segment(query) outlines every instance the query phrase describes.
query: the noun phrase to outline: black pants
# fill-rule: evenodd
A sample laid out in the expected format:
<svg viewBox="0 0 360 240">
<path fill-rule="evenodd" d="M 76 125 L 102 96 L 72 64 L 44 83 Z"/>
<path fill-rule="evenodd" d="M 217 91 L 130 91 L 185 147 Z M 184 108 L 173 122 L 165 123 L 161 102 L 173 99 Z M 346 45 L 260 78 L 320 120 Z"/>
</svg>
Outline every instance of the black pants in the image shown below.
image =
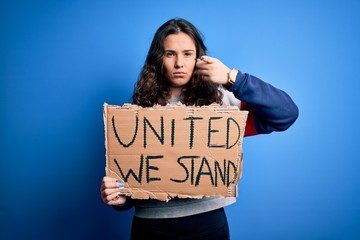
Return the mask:
<svg viewBox="0 0 360 240">
<path fill-rule="evenodd" d="M 146 239 L 167 240 L 178 239 L 176 240 L 184 239 L 224 240 L 230 240 L 228 224 L 224 209 L 221 208 L 216 210 L 195 215 L 177 218 L 159 219 L 147 219 L 135 217 L 133 219 L 131 234 L 131 240 L 142 240 Z"/>
</svg>

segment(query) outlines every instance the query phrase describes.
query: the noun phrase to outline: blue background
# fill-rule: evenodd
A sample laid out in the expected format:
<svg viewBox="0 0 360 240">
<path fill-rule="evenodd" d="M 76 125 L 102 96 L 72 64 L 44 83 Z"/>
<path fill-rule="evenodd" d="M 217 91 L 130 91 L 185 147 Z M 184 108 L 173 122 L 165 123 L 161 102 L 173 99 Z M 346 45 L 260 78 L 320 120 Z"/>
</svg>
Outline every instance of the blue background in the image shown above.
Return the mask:
<svg viewBox="0 0 360 240">
<path fill-rule="evenodd" d="M 0 239 L 128 239 L 133 211 L 117 212 L 102 203 L 99 193 L 100 180 L 104 174 L 105 156 L 102 109 L 103 102 L 120 105 L 129 101 L 135 81 L 144 61 L 154 33 L 161 24 L 173 17 L 183 17 L 194 23 L 204 35 L 209 55 L 220 59 L 226 64 L 257 76 L 289 93 L 300 109 L 299 120 L 287 132 L 246 138 L 244 144 L 244 164 L 243 177 L 239 184 L 239 196 L 236 204 L 226 208 L 232 239 L 360 239 L 360 186 L 359 129 L 360 41 L 360 1 L 343 0 L 333 1 L 257 1 L 88 1 L 4 0 L 0 6 L 0 98 L 1 114 L 0 134 L 1 138 L 0 167 Z"/>
</svg>

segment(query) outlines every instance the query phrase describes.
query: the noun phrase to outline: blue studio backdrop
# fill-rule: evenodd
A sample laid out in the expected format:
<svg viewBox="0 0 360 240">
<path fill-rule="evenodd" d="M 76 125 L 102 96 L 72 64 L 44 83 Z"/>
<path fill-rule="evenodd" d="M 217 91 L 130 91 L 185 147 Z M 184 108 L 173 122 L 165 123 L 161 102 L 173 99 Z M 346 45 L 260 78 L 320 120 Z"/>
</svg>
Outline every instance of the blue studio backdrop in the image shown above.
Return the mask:
<svg viewBox="0 0 360 240">
<path fill-rule="evenodd" d="M 360 1 L 353 0 L 319 1 L 264 1 L 260 0 L 240 1 L 93 1 L 6 0 L 0 2 L 0 104 L 1 108 L 0 129 L 0 239 L 129 239 L 133 210 L 119 213 L 102 203 L 99 192 L 100 182 L 105 173 L 105 153 L 102 108 L 104 102 L 120 105 L 129 102 L 134 85 L 144 61 L 154 33 L 161 24 L 173 17 L 183 17 L 195 24 L 204 35 L 209 55 L 220 59 L 227 65 L 255 75 L 288 92 L 300 109 L 299 119 L 288 131 L 246 138 L 244 142 L 244 165 L 237 203 L 226 208 L 232 239 L 360 239 L 360 140 L 359 116 L 360 56 Z"/>
</svg>

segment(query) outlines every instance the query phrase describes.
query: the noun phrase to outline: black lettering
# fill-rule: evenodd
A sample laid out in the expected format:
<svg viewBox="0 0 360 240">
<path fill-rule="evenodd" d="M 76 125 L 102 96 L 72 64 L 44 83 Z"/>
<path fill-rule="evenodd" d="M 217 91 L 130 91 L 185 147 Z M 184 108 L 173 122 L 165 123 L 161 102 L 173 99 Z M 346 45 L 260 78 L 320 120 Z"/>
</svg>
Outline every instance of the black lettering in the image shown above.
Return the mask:
<svg viewBox="0 0 360 240">
<path fill-rule="evenodd" d="M 195 157 L 198 158 L 200 157 L 198 156 L 194 156 L 191 160 L 191 170 L 190 174 L 191 172 L 190 177 L 191 185 L 194 185 L 194 159 Z"/>
<path fill-rule="evenodd" d="M 116 138 L 120 144 L 121 145 L 126 148 L 132 145 L 134 142 L 135 141 L 138 129 L 138 116 L 136 116 L 135 126 L 135 130 L 132 140 L 127 144 L 123 143 L 120 138 L 118 134 L 116 129 L 114 115 L 112 118 L 112 125 L 114 133 Z"/>
<path fill-rule="evenodd" d="M 121 175 L 125 182 L 128 182 L 128 179 L 131 174 L 137 182 L 141 184 L 142 180 L 142 178 L 143 162 L 144 158 L 143 155 L 141 155 L 139 168 L 139 172 L 138 175 L 135 174 L 133 170 L 133 169 L 130 168 L 128 172 L 125 176 L 119 164 L 115 158 L 114 157 L 114 161 Z"/>
<path fill-rule="evenodd" d="M 160 126 L 161 130 L 160 135 L 158 134 L 153 126 L 150 122 L 145 116 L 144 118 L 144 148 L 146 148 L 147 144 L 147 125 L 151 129 L 162 145 L 164 144 L 164 121 L 163 116 L 161 116 L 160 121 Z"/>
<path fill-rule="evenodd" d="M 171 145 L 173 148 L 174 144 L 175 132 L 175 119 L 172 119 L 171 124 Z"/>
<path fill-rule="evenodd" d="M 183 159 L 190 159 L 191 157 L 191 184 L 193 184 L 193 178 L 194 172 L 193 174 L 194 168 L 193 164 L 194 162 L 194 158 L 200 158 L 197 156 L 182 156 L 177 159 L 178 164 L 184 169 L 185 173 L 185 178 L 181 180 L 179 179 L 175 179 L 171 178 L 170 180 L 175 182 L 180 183 L 187 181 L 189 177 L 189 171 L 185 164 L 183 163 L 182 162 Z"/>
<path fill-rule="evenodd" d="M 228 160 L 227 173 L 227 185 L 228 187 L 230 183 L 233 183 L 234 183 L 236 178 L 237 178 L 237 168 L 235 164 L 236 163 L 231 162 L 233 161 Z M 233 180 L 230 182 L 230 166 L 232 166 L 234 174 Z"/>
<path fill-rule="evenodd" d="M 234 119 L 230 117 L 230 118 L 227 119 L 227 131 L 226 135 L 227 133 L 226 142 L 226 149 L 230 149 L 231 148 L 237 144 L 240 138 L 240 129 L 239 125 Z M 237 130 L 238 132 L 236 141 L 230 146 L 229 145 L 230 126 L 230 121 L 234 122 L 237 128 Z"/>
<path fill-rule="evenodd" d="M 223 148 L 226 146 L 224 145 L 219 145 L 211 144 L 211 133 L 215 133 L 220 131 L 218 130 L 212 129 L 212 125 L 211 127 L 212 120 L 217 120 L 223 118 L 221 117 L 211 117 L 209 118 L 208 129 L 208 147 L 211 148 Z"/>
<path fill-rule="evenodd" d="M 204 118 L 200 117 L 195 117 L 191 116 L 187 118 L 184 118 L 184 120 L 190 120 L 190 134 L 189 138 L 190 136 L 189 143 L 189 147 L 191 150 L 193 146 L 194 132 L 194 120 L 199 120 Z"/>
<path fill-rule="evenodd" d="M 214 162 L 215 174 L 215 186 L 217 186 L 218 182 L 218 173 L 220 176 L 220 178 L 224 186 L 226 184 L 225 179 L 226 181 L 226 175 L 227 171 L 226 170 L 226 160 L 224 160 L 223 163 L 223 171 L 221 170 L 220 163 L 217 161 Z"/>
<path fill-rule="evenodd" d="M 197 175 L 196 180 L 195 186 L 198 186 L 200 181 L 201 175 L 209 175 L 212 185 L 214 186 L 214 181 L 210 167 L 208 162 L 206 158 L 204 157 L 203 156 L 202 161 Z M 204 163 L 207 167 L 208 171 L 203 171 Z"/>
<path fill-rule="evenodd" d="M 150 176 L 150 170 L 154 170 L 158 171 L 159 169 L 158 167 L 150 165 L 150 160 L 163 158 L 163 156 L 161 155 L 157 156 L 147 156 L 146 159 L 146 172 L 147 178 L 146 176 L 147 182 L 148 183 L 152 181 L 159 181 L 162 179 L 160 178 L 154 178 L 156 177 L 152 178 Z"/>
</svg>

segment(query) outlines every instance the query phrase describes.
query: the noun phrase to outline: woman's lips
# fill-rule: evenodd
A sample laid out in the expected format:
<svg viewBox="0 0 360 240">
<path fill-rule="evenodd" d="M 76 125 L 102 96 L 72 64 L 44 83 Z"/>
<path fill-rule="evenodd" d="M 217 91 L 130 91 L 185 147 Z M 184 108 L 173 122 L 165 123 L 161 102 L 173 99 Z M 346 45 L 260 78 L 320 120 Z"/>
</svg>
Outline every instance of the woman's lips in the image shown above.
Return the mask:
<svg viewBox="0 0 360 240">
<path fill-rule="evenodd" d="M 187 74 L 184 72 L 174 72 L 173 75 L 175 76 L 182 77 L 180 76 L 184 76 Z"/>
</svg>

